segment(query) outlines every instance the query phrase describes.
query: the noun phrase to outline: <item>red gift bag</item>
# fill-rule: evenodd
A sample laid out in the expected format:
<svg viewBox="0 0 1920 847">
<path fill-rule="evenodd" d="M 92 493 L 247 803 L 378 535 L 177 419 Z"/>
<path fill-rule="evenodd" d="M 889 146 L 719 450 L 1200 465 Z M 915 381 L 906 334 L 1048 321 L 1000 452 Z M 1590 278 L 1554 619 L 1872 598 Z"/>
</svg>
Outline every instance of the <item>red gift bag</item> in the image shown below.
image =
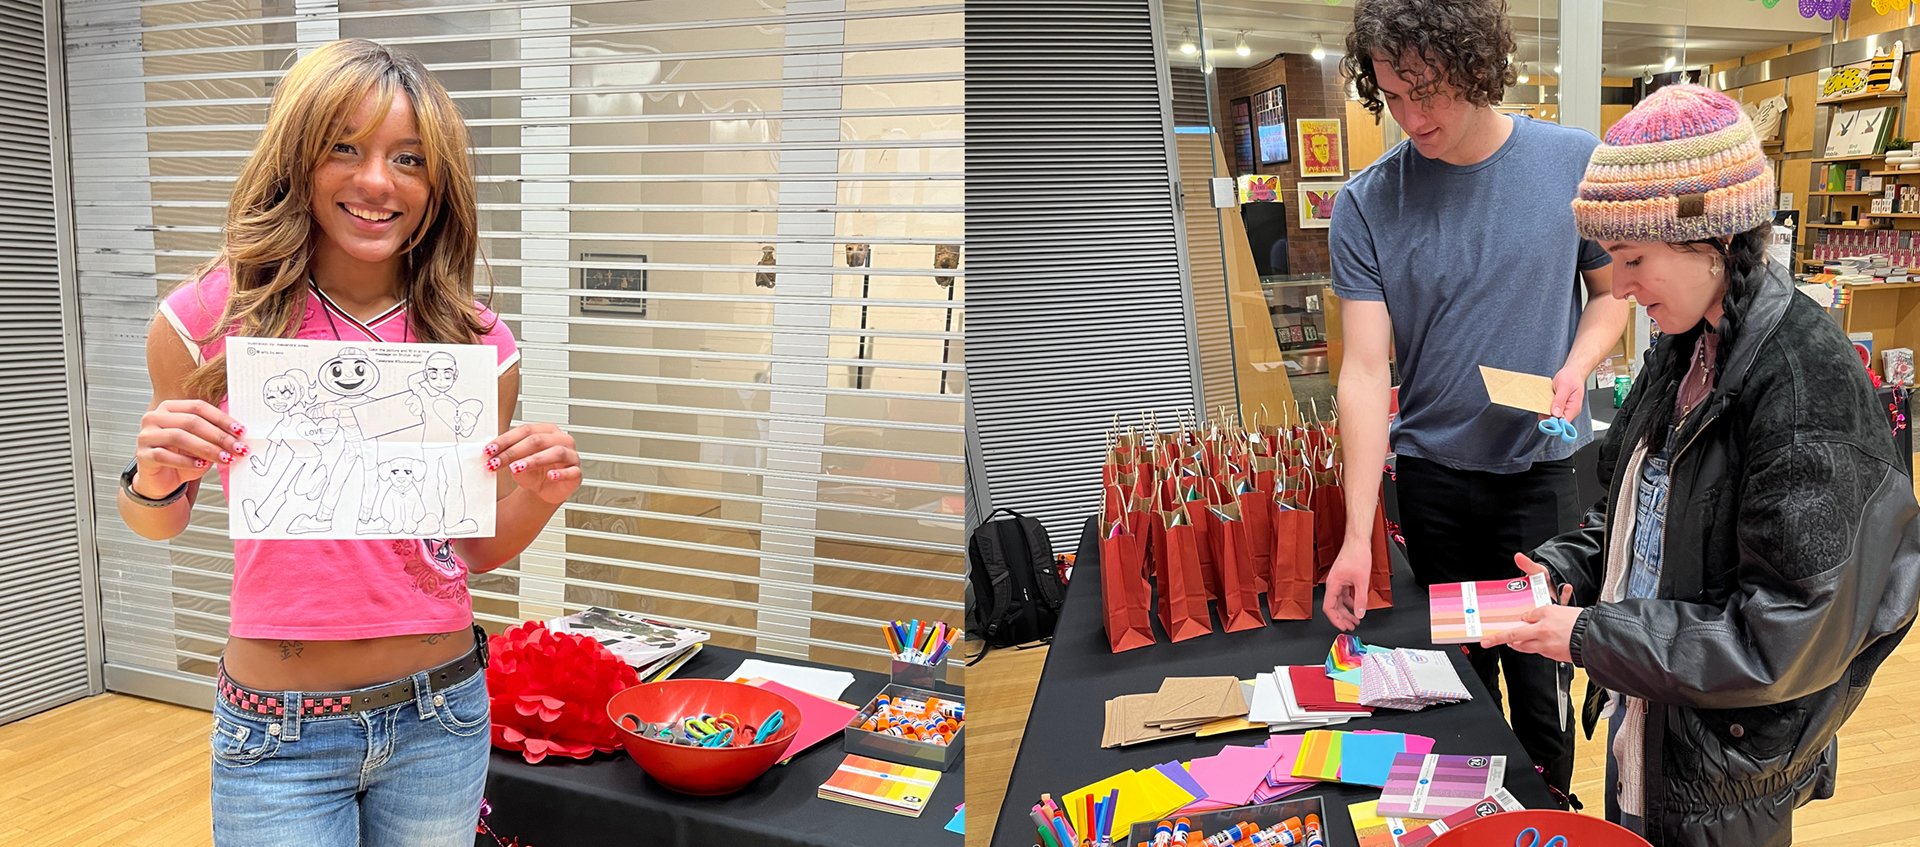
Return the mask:
<svg viewBox="0 0 1920 847">
<path fill-rule="evenodd" d="M 1329 454 L 1324 466 L 1313 471 L 1314 485 L 1310 503 L 1314 516 L 1315 567 L 1314 584 L 1323 583 L 1344 542 L 1346 527 L 1346 511 L 1343 488 L 1340 483 L 1340 466 L 1333 462 Z"/>
<path fill-rule="evenodd" d="M 1251 569 L 1254 575 L 1256 592 L 1264 594 L 1270 591 L 1271 556 L 1273 547 L 1273 535 L 1271 525 L 1273 510 L 1271 489 L 1263 492 L 1248 478 L 1244 478 L 1236 486 L 1236 500 L 1244 526 Z"/>
<path fill-rule="evenodd" d="M 1221 615 L 1225 631 L 1231 632 L 1262 627 L 1267 623 L 1259 604 L 1259 592 L 1255 590 L 1250 552 L 1251 546 L 1246 522 L 1241 519 L 1239 507 L 1237 503 L 1210 507 L 1218 521 L 1217 534 L 1220 539 L 1218 561 L 1221 567 L 1222 596 Z"/>
<path fill-rule="evenodd" d="M 1372 610 L 1393 606 L 1391 582 L 1392 576 L 1388 534 L 1383 501 L 1377 503 L 1372 540 L 1372 566 L 1370 574 L 1367 609 Z"/>
<path fill-rule="evenodd" d="M 1163 580 L 1157 587 L 1163 626 L 1174 643 L 1212 633 L 1212 625 L 1199 562 L 1199 543 L 1190 520 L 1182 509 L 1159 513 L 1154 551 L 1156 573 Z"/>
<path fill-rule="evenodd" d="M 1214 542 L 1212 534 L 1216 520 L 1208 510 L 1208 506 L 1201 478 L 1190 478 L 1192 487 L 1186 488 L 1184 482 L 1176 484 L 1176 489 L 1182 491 L 1177 507 L 1186 514 L 1196 544 L 1201 583 L 1207 599 L 1216 600 L 1221 598 L 1217 563 L 1214 556 Z"/>
<path fill-rule="evenodd" d="M 1104 610 L 1104 620 L 1111 651 L 1115 653 L 1153 644 L 1155 640 L 1151 625 L 1151 591 L 1145 578 L 1145 538 L 1129 532 L 1125 520 L 1102 523 L 1099 570 Z"/>
<path fill-rule="evenodd" d="M 1269 609 L 1274 620 L 1310 620 L 1313 616 L 1312 610 L 1314 559 L 1314 513 L 1305 506 L 1305 489 L 1284 487 L 1277 491 L 1271 525 L 1273 540 L 1270 576 Z"/>
</svg>

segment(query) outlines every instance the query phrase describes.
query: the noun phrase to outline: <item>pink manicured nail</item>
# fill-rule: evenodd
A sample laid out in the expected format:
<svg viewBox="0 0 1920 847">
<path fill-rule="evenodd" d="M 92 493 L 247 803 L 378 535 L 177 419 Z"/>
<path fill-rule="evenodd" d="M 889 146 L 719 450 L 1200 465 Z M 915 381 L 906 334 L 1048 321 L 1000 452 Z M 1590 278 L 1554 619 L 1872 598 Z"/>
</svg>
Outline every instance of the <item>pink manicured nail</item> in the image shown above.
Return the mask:
<svg viewBox="0 0 1920 847">
<path fill-rule="evenodd" d="M 524 472 L 527 468 L 527 464 L 525 460 L 521 460 L 514 463 L 511 467 L 512 473 L 517 474 Z"/>
<path fill-rule="evenodd" d="M 237 457 L 244 457 L 250 454 L 250 447 L 244 443 L 240 443 L 235 445 L 233 452 Z"/>
<path fill-rule="evenodd" d="M 483 449 L 483 454 L 490 457 L 496 455 L 499 451 L 499 447 L 492 443 L 488 443 Z"/>
<path fill-rule="evenodd" d="M 500 465 L 500 462 L 498 458 L 488 458 L 485 464 L 488 471 L 497 471 Z"/>
<path fill-rule="evenodd" d="M 238 422 L 231 423 L 230 429 L 236 436 L 244 434 L 245 430 L 244 426 Z"/>
<path fill-rule="evenodd" d="M 557 470 L 548 470 L 548 480 L 557 481 L 561 478 L 561 471 Z"/>
<path fill-rule="evenodd" d="M 208 463 L 203 459 L 196 458 L 194 462 L 195 468 L 202 469 L 208 467 Z"/>
<path fill-rule="evenodd" d="M 234 460 L 235 457 L 230 453 L 226 451 L 221 451 L 219 454 L 219 461 L 225 464 L 231 464 Z"/>
</svg>

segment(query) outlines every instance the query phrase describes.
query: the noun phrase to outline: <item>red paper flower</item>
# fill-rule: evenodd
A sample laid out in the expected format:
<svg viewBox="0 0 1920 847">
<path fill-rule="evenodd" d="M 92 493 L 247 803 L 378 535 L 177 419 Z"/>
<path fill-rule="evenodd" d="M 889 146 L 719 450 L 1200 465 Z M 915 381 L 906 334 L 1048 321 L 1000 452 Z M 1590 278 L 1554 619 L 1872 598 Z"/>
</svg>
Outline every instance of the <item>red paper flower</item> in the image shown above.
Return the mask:
<svg viewBox="0 0 1920 847">
<path fill-rule="evenodd" d="M 538 763 L 551 754 L 583 760 L 597 751 L 610 752 L 621 748 L 618 732 L 606 714 L 606 704 L 614 694 L 640 683 L 634 670 L 596 641 L 581 635 L 549 631 L 542 622 L 527 622 L 489 639 L 490 664 L 487 670 L 492 724 L 492 743 L 497 747 L 521 752 L 527 763 Z"/>
</svg>

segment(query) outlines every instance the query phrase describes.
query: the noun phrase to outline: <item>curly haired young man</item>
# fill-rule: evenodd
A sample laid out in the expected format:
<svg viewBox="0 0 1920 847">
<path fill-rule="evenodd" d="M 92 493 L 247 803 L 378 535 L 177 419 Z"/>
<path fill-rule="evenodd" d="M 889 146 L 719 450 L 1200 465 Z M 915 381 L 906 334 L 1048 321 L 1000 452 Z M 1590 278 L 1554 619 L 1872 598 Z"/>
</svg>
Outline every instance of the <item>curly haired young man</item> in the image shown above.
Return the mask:
<svg viewBox="0 0 1920 847">
<path fill-rule="evenodd" d="M 1592 438 L 1591 422 L 1582 407 L 1585 380 L 1623 332 L 1628 307 L 1610 296 L 1611 259 L 1597 244 L 1580 239 L 1570 204 L 1597 139 L 1587 132 L 1493 110 L 1517 76 L 1508 61 L 1516 45 L 1502 0 L 1360 0 L 1341 64 L 1363 103 L 1376 114 L 1386 108 L 1408 138 L 1348 182 L 1336 203 L 1329 236 L 1334 290 L 1341 299 L 1346 354 L 1339 380 L 1349 533 L 1328 577 L 1324 609 L 1334 625 L 1351 630 L 1364 615 L 1373 517 L 1389 441 L 1396 459 L 1397 495 L 1409 560 L 1421 584 L 1513 577 L 1515 551 L 1530 549 L 1573 527 L 1580 514 L 1570 456 Z M 1573 719 L 1567 698 L 1571 667 L 1502 646 L 1486 649 L 1468 647 L 1472 665 L 1497 700 L 1503 665 L 1511 722 L 1525 749 L 1563 795 L 1573 768 Z M 1576 442 L 1539 434 L 1534 415 L 1489 404 L 1479 377 L 1478 365 L 1553 375 L 1554 413 L 1579 427 Z M 1402 376 L 1399 415 L 1388 428 L 1388 344 L 1395 345 Z"/>
</svg>

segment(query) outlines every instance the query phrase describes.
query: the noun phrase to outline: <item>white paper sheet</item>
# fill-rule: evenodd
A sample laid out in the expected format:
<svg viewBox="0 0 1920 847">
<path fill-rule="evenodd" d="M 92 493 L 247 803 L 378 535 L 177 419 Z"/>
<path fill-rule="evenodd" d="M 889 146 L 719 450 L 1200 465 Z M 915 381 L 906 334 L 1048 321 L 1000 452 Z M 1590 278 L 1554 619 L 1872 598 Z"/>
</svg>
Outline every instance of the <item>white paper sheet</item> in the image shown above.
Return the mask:
<svg viewBox="0 0 1920 847">
<path fill-rule="evenodd" d="M 1248 722 L 1263 723 L 1286 722 L 1292 720 L 1285 708 L 1273 674 L 1263 673 L 1255 675 L 1254 694 L 1247 717 Z"/>
<path fill-rule="evenodd" d="M 838 700 L 847 687 L 855 680 L 850 672 L 827 670 L 770 662 L 749 658 L 725 678 L 734 681 L 742 681 L 758 677 L 775 681 L 787 686 L 833 700 Z"/>
<path fill-rule="evenodd" d="M 497 353 L 486 345 L 371 344 L 352 342 L 234 337 L 226 344 L 230 413 L 244 425 L 250 454 L 235 463 L 229 477 L 230 537 L 238 539 L 351 539 L 491 537 L 495 522 L 495 475 L 485 469 L 484 444 L 498 434 Z"/>
</svg>

